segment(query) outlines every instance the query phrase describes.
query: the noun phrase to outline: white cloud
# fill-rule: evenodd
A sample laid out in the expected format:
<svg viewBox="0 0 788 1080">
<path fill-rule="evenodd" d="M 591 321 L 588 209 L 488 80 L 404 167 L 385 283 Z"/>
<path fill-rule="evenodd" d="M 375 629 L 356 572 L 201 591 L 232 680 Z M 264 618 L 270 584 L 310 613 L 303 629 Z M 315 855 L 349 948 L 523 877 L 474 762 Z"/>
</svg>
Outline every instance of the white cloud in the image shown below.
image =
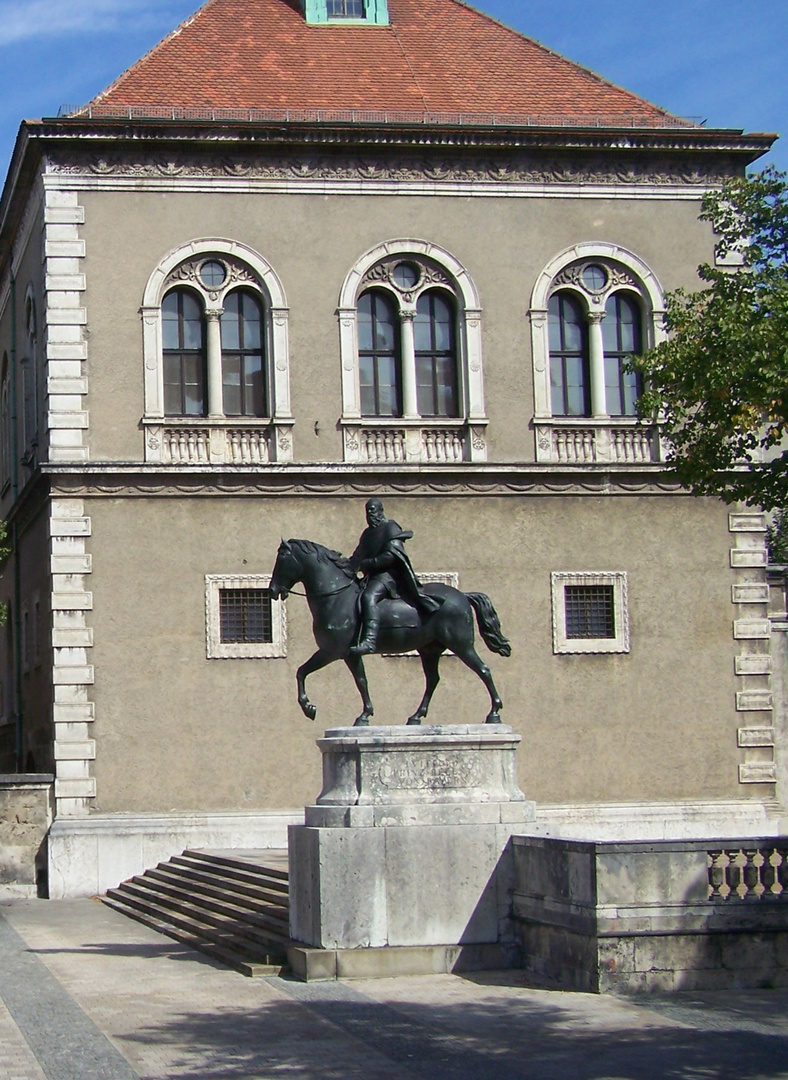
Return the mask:
<svg viewBox="0 0 788 1080">
<path fill-rule="evenodd" d="M 139 28 L 140 19 L 166 21 L 167 4 L 157 0 L 0 0 L 0 47 L 28 40 L 49 38 L 78 33 L 116 32 L 131 26 Z"/>
</svg>

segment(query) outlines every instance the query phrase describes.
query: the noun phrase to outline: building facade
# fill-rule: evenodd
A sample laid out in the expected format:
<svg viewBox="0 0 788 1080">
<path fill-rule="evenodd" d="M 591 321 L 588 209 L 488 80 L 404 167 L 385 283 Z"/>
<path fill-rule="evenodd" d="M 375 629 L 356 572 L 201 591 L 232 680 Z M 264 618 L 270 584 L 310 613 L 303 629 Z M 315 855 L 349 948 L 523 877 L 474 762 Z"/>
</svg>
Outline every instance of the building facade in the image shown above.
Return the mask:
<svg viewBox="0 0 788 1080">
<path fill-rule="evenodd" d="M 520 786 L 540 807 L 537 827 L 547 833 L 625 838 L 777 832 L 782 814 L 775 763 L 763 516 L 685 494 L 666 474 L 659 427 L 638 420 L 628 358 L 661 340 L 665 291 L 697 286 L 696 265 L 715 259 L 712 230 L 697 218 L 703 193 L 765 153 L 774 137 L 708 129 L 673 118 L 454 0 L 401 0 L 294 5 L 282 0 L 213 0 L 88 107 L 22 127 L 0 207 L 1 509 L 14 543 L 0 586 L 10 616 L 3 631 L 1 749 L 6 770 L 55 772 L 56 818 L 49 845 L 52 895 L 99 891 L 183 846 L 274 845 L 320 788 L 316 733 L 354 720 L 357 694 L 342 664 L 311 676 L 318 726 L 304 718 L 295 701 L 295 670 L 314 649 L 305 599 L 272 603 L 266 589 L 281 537 L 304 537 L 349 554 L 364 525 L 364 502 L 373 494 L 414 537 L 407 546 L 417 571 L 493 597 L 514 655 L 492 662 L 508 722 L 523 735 Z M 402 723 L 420 698 L 423 678 L 417 657 L 372 657 L 367 664 L 378 723 Z M 483 686 L 449 655 L 431 715 L 438 722 L 482 722 L 487 705 Z M 228 59 L 221 81 L 210 59 Z"/>
</svg>

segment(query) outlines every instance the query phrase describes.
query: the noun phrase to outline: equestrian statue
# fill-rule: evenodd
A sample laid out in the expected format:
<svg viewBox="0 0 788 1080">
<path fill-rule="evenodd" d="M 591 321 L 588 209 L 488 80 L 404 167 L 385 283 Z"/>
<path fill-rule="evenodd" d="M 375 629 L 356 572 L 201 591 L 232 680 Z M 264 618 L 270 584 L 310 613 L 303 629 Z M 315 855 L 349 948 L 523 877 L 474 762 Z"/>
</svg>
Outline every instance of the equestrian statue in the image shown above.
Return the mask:
<svg viewBox="0 0 788 1080">
<path fill-rule="evenodd" d="M 296 583 L 302 583 L 313 619 L 313 632 L 318 649 L 297 671 L 298 702 L 306 717 L 315 719 L 317 709 L 305 693 L 306 676 L 340 659 L 344 661 L 353 676 L 364 706 L 354 725 L 367 726 L 374 712 L 368 691 L 363 656 L 375 653 L 397 654 L 415 650 L 420 655 L 425 678 L 425 690 L 420 705 L 406 723 L 417 726 L 427 717 L 429 706 L 439 680 L 439 659 L 449 649 L 484 682 L 492 702 L 486 724 L 500 723 L 501 702 L 489 669 L 474 649 L 473 609 L 482 639 L 491 651 L 509 657 L 512 647 L 501 631 L 500 620 L 488 596 L 482 593 L 465 593 L 440 583 L 421 583 L 413 569 L 403 544 L 414 535 L 386 517 L 381 500 L 373 497 L 366 504 L 367 525 L 351 558 L 310 541 L 295 539 L 281 541 L 270 585 L 271 599 L 284 599 Z"/>
</svg>

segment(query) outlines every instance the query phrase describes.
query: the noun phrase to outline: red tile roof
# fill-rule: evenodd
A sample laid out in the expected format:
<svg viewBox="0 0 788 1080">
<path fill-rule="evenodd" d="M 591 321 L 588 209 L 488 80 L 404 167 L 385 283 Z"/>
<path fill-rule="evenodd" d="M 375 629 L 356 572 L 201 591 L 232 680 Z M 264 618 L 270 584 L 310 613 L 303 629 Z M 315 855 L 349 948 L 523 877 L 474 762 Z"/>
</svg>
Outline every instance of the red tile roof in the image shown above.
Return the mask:
<svg viewBox="0 0 788 1080">
<path fill-rule="evenodd" d="M 209 0 L 202 8 L 132 67 L 92 103 L 108 109 L 136 106 L 141 112 L 163 108 L 205 109 L 382 110 L 421 113 L 467 113 L 587 119 L 596 117 L 661 126 L 671 119 L 664 111 L 457 0 L 389 0 L 391 26 L 307 25 L 296 0 Z"/>
</svg>

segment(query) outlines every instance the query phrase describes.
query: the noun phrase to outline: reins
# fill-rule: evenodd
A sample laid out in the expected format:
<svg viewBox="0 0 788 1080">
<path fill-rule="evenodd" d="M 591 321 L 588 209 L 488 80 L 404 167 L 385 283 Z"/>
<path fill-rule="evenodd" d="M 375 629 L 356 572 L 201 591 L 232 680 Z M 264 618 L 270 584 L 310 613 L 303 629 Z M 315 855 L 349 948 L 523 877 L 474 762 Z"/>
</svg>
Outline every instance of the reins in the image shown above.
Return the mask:
<svg viewBox="0 0 788 1080">
<path fill-rule="evenodd" d="M 327 592 L 314 593 L 300 592 L 292 588 L 285 590 L 289 593 L 309 598 L 310 596 L 318 598 L 322 597 L 326 597 L 339 594 L 357 583 L 357 579 L 353 579 L 343 586 L 338 589 Z"/>
</svg>

